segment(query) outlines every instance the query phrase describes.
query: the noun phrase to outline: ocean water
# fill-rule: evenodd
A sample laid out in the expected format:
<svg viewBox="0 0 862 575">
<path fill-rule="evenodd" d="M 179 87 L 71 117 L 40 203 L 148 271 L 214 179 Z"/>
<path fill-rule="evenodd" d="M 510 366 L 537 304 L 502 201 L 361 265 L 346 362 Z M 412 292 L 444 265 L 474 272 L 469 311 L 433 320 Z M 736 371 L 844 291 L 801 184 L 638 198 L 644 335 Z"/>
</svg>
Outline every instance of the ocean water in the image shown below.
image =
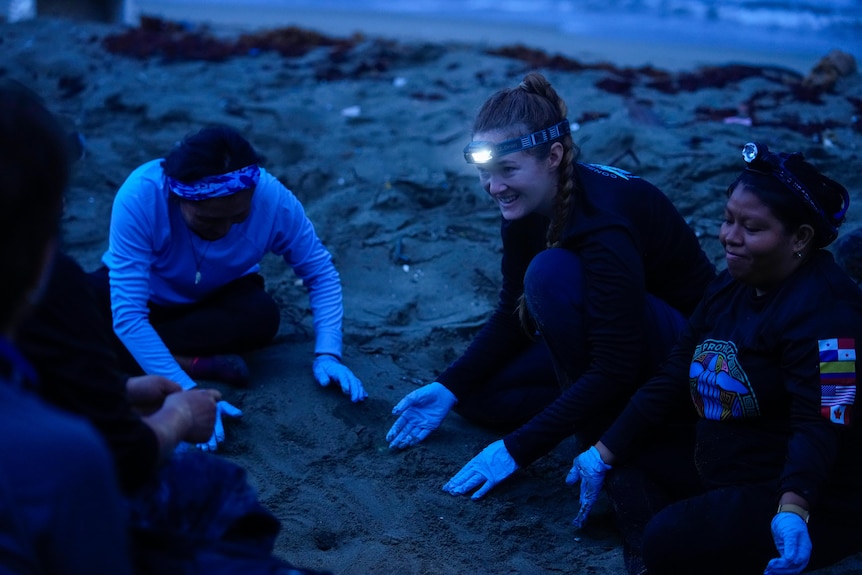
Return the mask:
<svg viewBox="0 0 862 575">
<path fill-rule="evenodd" d="M 340 9 L 356 11 L 393 12 L 420 16 L 429 15 L 466 20 L 522 23 L 547 27 L 557 32 L 582 36 L 634 40 L 684 46 L 697 45 L 724 48 L 736 48 L 787 53 L 824 53 L 836 47 L 862 59 L 862 0 L 238 0 L 246 5 L 286 6 L 291 8 Z M 235 4 L 237 0 L 172 0 L 187 5 Z"/>
</svg>

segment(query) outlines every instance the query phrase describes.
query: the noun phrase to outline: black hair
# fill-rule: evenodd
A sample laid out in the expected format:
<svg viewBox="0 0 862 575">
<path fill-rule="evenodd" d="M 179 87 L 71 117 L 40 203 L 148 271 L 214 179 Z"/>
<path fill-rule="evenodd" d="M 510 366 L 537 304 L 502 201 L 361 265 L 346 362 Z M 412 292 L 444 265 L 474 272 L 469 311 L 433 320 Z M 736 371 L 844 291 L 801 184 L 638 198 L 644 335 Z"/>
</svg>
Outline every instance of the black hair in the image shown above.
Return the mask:
<svg viewBox="0 0 862 575">
<path fill-rule="evenodd" d="M 224 125 L 212 125 L 188 135 L 171 150 L 162 162 L 164 174 L 185 183 L 192 183 L 206 177 L 227 173 L 263 161 L 249 142 L 234 128 Z"/>
<path fill-rule="evenodd" d="M 4 269 L 0 283 L 0 328 L 7 330 L 24 305 L 30 292 L 38 285 L 43 268 L 45 249 L 58 238 L 64 193 L 69 181 L 71 167 L 69 138 L 59 121 L 47 110 L 38 95 L 22 84 L 8 79 L 0 80 L 0 265 Z"/>
<path fill-rule="evenodd" d="M 844 221 L 845 199 L 848 193 L 842 185 L 819 172 L 817 168 L 805 160 L 802 154 L 781 154 L 784 159 L 784 169 L 790 172 L 809 192 L 812 200 L 821 213 L 817 213 L 808 203 L 771 172 L 751 169 L 744 170 L 730 186 L 727 191 L 728 197 L 739 184 L 755 195 L 768 207 L 789 233 L 793 233 L 803 225 L 810 225 L 815 232 L 813 242 L 815 247 L 822 248 L 833 242 L 837 236 L 838 229 Z"/>
</svg>

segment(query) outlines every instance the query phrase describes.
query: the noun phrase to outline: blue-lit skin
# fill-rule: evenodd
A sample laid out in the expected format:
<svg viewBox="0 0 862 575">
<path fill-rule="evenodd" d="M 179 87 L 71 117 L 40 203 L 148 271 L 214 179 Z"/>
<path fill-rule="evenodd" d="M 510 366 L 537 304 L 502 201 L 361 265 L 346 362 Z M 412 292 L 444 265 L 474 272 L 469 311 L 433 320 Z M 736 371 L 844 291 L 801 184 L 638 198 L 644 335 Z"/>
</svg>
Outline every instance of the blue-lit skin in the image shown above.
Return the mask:
<svg viewBox="0 0 862 575">
<path fill-rule="evenodd" d="M 498 159 L 485 164 L 477 164 L 480 182 L 483 188 L 497 204 L 503 217 L 508 220 L 520 219 L 532 213 L 537 212 L 550 217 L 553 206 L 553 199 L 557 192 L 558 180 L 557 170 L 563 156 L 563 148 L 561 143 L 553 142 L 548 158 L 539 159 L 523 151 L 506 154 Z M 499 131 L 476 133 L 473 141 L 484 141 L 496 144 L 507 139 L 506 135 Z"/>
<path fill-rule="evenodd" d="M 227 235 L 233 225 L 244 221 L 249 217 L 254 188 L 249 188 L 231 195 L 199 201 L 180 201 L 180 208 L 182 216 L 189 229 L 204 240 L 211 241 L 216 241 Z"/>
<path fill-rule="evenodd" d="M 757 293 L 761 295 L 780 283 L 796 270 L 803 261 L 796 254 L 807 247 L 815 233 L 810 225 L 803 225 L 794 232 L 788 231 L 783 224 L 759 198 L 741 185 L 737 185 L 728 199 L 719 233 L 719 240 L 725 250 L 727 269 L 734 278 L 741 282 L 755 287 Z"/>
</svg>

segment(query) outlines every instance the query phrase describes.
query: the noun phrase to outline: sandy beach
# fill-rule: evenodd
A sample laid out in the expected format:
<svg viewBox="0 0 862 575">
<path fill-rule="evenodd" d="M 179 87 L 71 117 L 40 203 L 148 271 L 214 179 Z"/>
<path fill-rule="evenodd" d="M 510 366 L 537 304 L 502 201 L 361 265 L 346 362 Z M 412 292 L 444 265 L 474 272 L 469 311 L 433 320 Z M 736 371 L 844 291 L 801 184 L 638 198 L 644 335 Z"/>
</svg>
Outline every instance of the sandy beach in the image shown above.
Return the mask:
<svg viewBox="0 0 862 575">
<path fill-rule="evenodd" d="M 408 35 L 405 22 L 304 15 L 290 21 L 308 32 L 326 30 L 326 38 L 290 31 L 267 34 L 266 19 L 245 22 L 237 11 L 230 20 L 213 23 L 213 30 L 150 20 L 148 29 L 49 17 L 12 24 L 0 22 L 1 76 L 18 79 L 39 92 L 83 144 L 63 222 L 66 247 L 88 270 L 96 267 L 105 248 L 113 195 L 131 169 L 162 155 L 182 136 L 212 121 L 237 126 L 266 158 L 265 166 L 299 197 L 341 272 L 345 305 L 345 361 L 363 381 L 371 397 L 357 405 L 313 381 L 311 319 L 304 290 L 280 259 L 264 260 L 267 288 L 282 305 L 282 327 L 274 344 L 247 357 L 254 381 L 248 390 L 221 388 L 227 399 L 245 411 L 242 420 L 228 422 L 227 439 L 219 454 L 245 466 L 262 499 L 283 522 L 277 553 L 296 565 L 342 574 L 624 574 L 620 547 L 608 507 L 601 501 L 586 529 L 576 533 L 569 523 L 577 512 L 577 492 L 563 483 L 577 447 L 568 441 L 478 502 L 445 494 L 440 487 L 496 436 L 452 414 L 422 445 L 403 451 L 389 451 L 384 435 L 394 421 L 390 408 L 406 393 L 430 381 L 462 352 L 496 302 L 500 273 L 499 215 L 461 155 L 475 110 L 494 90 L 516 84 L 529 69 L 541 69 L 568 101 L 584 161 L 618 165 L 654 182 L 674 201 L 720 269 L 723 265 L 717 234 L 726 187 L 742 166 L 740 151 L 745 141 L 760 140 L 782 150 L 798 150 L 850 190 L 853 204 L 842 234 L 850 237 L 862 226 L 862 76 L 857 72 L 810 76 L 824 54 L 781 57 L 766 54 L 683 52 L 623 44 L 579 45 L 505 29 L 476 31 L 429 20 Z M 861 555 L 818 574 L 843 575 L 862 572 Z M 163 11 L 160 16 L 187 21 L 187 16 Z"/>
</svg>

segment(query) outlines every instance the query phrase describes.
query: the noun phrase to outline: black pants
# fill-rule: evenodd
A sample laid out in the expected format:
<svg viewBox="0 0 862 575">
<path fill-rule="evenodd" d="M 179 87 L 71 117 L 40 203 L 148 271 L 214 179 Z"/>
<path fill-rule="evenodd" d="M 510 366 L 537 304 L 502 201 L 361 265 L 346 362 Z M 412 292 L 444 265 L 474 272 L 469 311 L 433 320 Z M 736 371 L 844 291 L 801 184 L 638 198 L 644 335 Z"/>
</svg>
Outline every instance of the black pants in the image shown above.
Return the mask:
<svg viewBox="0 0 862 575">
<path fill-rule="evenodd" d="M 278 305 L 264 289 L 264 279 L 258 274 L 248 274 L 220 288 L 199 301 L 191 304 L 172 306 L 162 306 L 149 302 L 149 321 L 172 354 L 190 356 L 211 355 L 227 353 L 242 353 L 265 346 L 272 341 L 278 330 L 280 319 L 280 311 Z M 88 274 L 90 281 L 106 318 L 111 319 L 109 278 L 107 268 L 103 267 Z M 123 369 L 132 372 L 140 372 L 140 368 L 118 338 L 114 337 L 114 344 Z"/>
<path fill-rule="evenodd" d="M 454 409 L 461 416 L 479 425 L 503 432 L 508 432 L 522 425 L 545 408 L 559 396 L 560 390 L 552 359 L 544 342 L 537 341 L 509 362 L 482 387 L 477 393 L 461 399 Z"/>
<path fill-rule="evenodd" d="M 771 533 L 771 521 L 776 511 L 779 485 L 774 481 L 705 489 L 693 463 L 693 427 L 667 429 L 661 438 L 653 438 L 636 458 L 608 473 L 606 487 L 624 543 L 624 556 L 630 574 L 645 566 L 649 575 L 675 574 L 760 575 L 770 559 L 778 556 Z M 808 527 L 813 546 L 809 570 L 824 567 L 862 550 L 862 520 L 816 507 Z"/>
</svg>

